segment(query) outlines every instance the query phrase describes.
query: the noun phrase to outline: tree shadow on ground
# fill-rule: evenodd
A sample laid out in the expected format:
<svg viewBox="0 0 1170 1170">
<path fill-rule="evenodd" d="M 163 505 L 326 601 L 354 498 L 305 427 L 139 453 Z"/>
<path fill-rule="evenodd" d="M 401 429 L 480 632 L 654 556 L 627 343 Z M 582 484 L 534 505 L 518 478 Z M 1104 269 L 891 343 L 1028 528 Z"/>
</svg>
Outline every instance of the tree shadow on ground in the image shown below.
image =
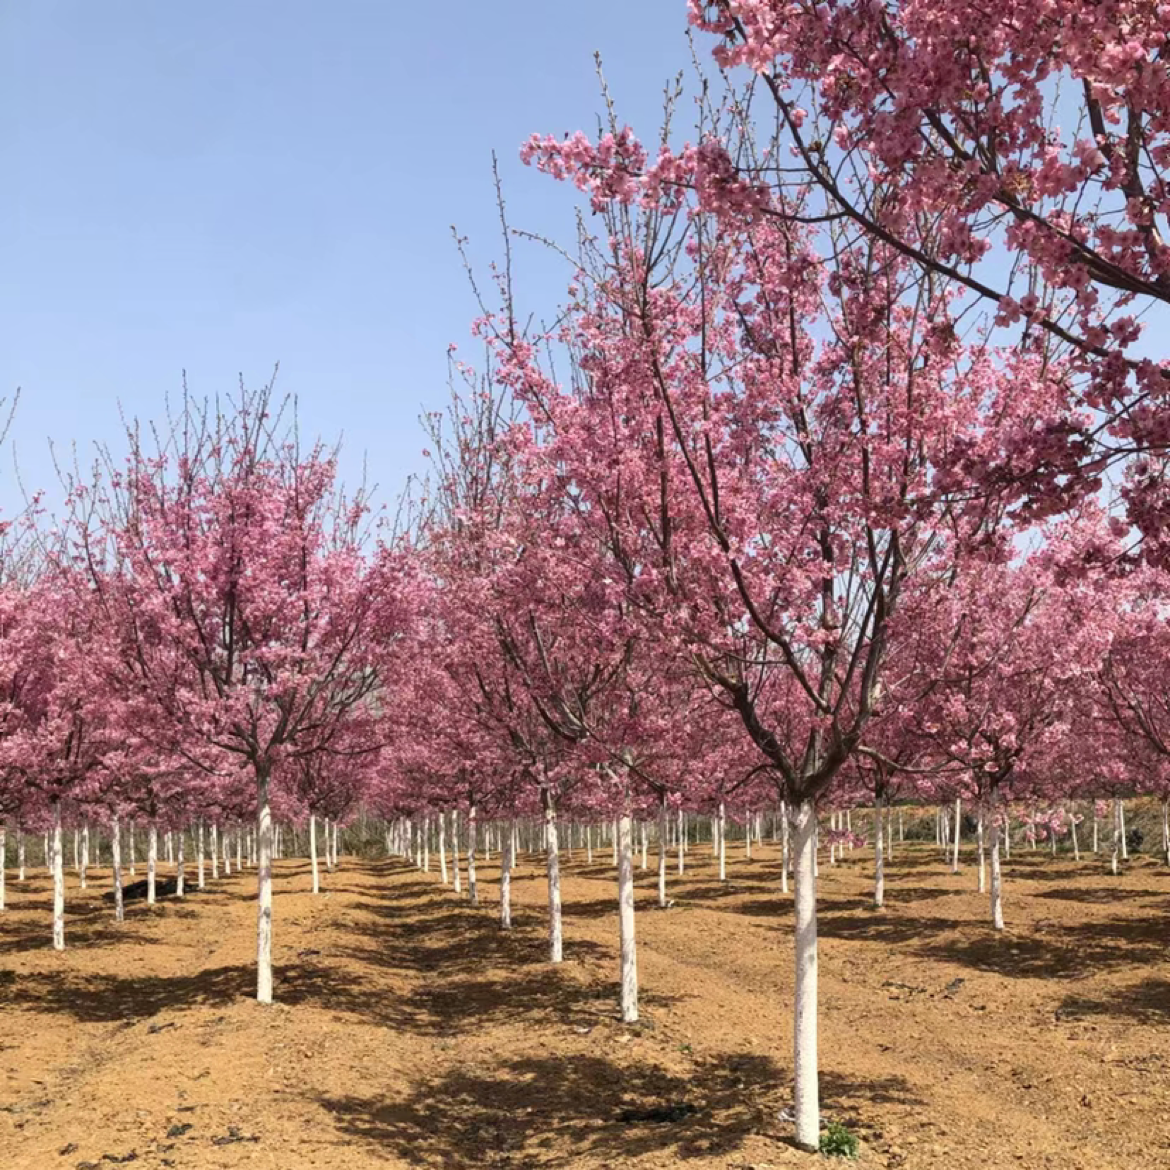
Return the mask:
<svg viewBox="0 0 1170 1170">
<path fill-rule="evenodd" d="M 505 1166 L 573 1167 L 586 1155 L 618 1161 L 656 1155 L 661 1165 L 734 1154 L 752 1135 L 786 1146 L 789 1132 L 776 1119 L 791 1097 L 787 1076 L 770 1058 L 749 1054 L 722 1054 L 699 1062 L 683 1076 L 648 1062 L 619 1063 L 597 1056 L 581 1054 L 511 1060 L 474 1072 L 463 1070 L 419 1080 L 404 1097 L 316 1097 L 346 1142 L 363 1141 L 414 1165 L 450 1168 Z M 901 1078 L 862 1082 L 829 1076 L 821 1078 L 825 1113 L 854 1108 L 861 1102 L 915 1101 Z"/>
<path fill-rule="evenodd" d="M 1036 898 L 1063 901 L 1071 901 L 1092 904 L 1112 904 L 1120 901 L 1145 898 L 1156 898 L 1161 896 L 1158 892 L 1144 889 L 1097 887 L 1082 887 L 1068 886 L 1039 892 L 1029 895 Z"/>
<path fill-rule="evenodd" d="M 1164 924 L 1160 919 L 1112 919 L 1073 925 L 1047 926 L 1036 924 L 1028 936 L 1007 932 L 1000 934 L 989 929 L 978 935 L 966 933 L 961 937 L 927 941 L 914 949 L 922 957 L 950 962 L 1010 977 L 1071 979 L 1085 977 L 1099 971 L 1130 966 L 1142 966 L 1162 961 L 1165 955 Z"/>
<path fill-rule="evenodd" d="M 1149 978 L 1139 983 L 1116 989 L 1109 997 L 1096 999 L 1073 995 L 1066 998 L 1057 1010 L 1057 1018 L 1074 1020 L 1093 1017 L 1108 1017 L 1148 1026 L 1170 1026 L 1170 980 L 1162 978 Z"/>
<path fill-rule="evenodd" d="M 209 968 L 191 976 L 112 976 L 108 974 L 86 976 L 68 972 L 40 972 L 34 977 L 24 977 L 4 996 L 10 1005 L 25 1010 L 66 1015 L 80 1022 L 114 1022 L 149 1018 L 163 1011 L 223 1005 L 254 995 L 256 974 L 253 966 Z"/>
<path fill-rule="evenodd" d="M 821 912 L 818 921 L 818 935 L 825 939 L 856 940 L 894 945 L 916 941 L 955 929 L 957 923 L 949 919 L 893 913 L 884 911 L 871 911 L 865 917 L 851 913 L 834 914 Z"/>
</svg>

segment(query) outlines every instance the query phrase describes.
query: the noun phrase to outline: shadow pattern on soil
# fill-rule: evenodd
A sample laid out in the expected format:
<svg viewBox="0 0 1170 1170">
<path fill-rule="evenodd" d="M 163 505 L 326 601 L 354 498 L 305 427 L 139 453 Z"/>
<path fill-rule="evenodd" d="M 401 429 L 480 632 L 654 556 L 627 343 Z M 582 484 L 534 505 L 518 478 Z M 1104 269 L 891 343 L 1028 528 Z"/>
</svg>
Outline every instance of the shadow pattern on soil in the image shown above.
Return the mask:
<svg viewBox="0 0 1170 1170">
<path fill-rule="evenodd" d="M 787 1074 L 766 1056 L 727 1053 L 698 1062 L 693 1072 L 683 1077 L 647 1062 L 620 1064 L 592 1055 L 517 1059 L 478 1071 L 458 1070 L 444 1076 L 419 1080 L 406 1097 L 315 1097 L 346 1142 L 365 1141 L 412 1164 L 460 1170 L 465 1167 L 572 1167 L 587 1155 L 620 1160 L 656 1153 L 664 1164 L 734 1153 L 754 1134 L 784 1146 L 789 1130 L 776 1119 L 789 1094 Z M 860 1082 L 826 1073 L 821 1076 L 825 1112 L 854 1115 L 860 1103 L 921 1104 L 901 1078 Z"/>
</svg>

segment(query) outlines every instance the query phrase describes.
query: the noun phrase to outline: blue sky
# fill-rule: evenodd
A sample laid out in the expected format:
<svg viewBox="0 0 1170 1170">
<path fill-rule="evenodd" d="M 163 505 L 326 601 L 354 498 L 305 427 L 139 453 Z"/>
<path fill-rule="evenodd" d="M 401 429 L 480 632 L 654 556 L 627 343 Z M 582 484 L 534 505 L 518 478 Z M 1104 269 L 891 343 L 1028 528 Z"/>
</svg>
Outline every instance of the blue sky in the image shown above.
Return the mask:
<svg viewBox="0 0 1170 1170">
<path fill-rule="evenodd" d="M 47 438 L 88 460 L 94 441 L 118 443 L 119 415 L 157 417 L 185 370 L 195 395 L 231 392 L 239 377 L 261 384 L 280 361 L 280 387 L 299 396 L 303 430 L 345 437 L 345 474 L 353 479 L 364 454 L 386 497 L 424 465 L 417 413 L 445 402 L 446 348 L 451 340 L 466 347 L 474 307 L 449 231 L 457 223 L 482 267 L 499 251 L 489 156 L 498 151 L 512 223 L 563 237 L 572 229 L 573 194 L 518 164 L 518 148 L 529 132 L 591 129 L 601 108 L 591 54 L 600 49 L 621 116 L 649 138 L 658 124 L 663 82 L 689 62 L 684 0 L 452 0 L 445 4 L 408 4 L 393 0 L 202 0 L 197 4 L 142 0 L 0 0 L 0 395 L 22 387 L 20 408 L 0 465 L 0 510 L 9 514 L 19 505 L 12 455 L 28 488 L 55 486 Z M 528 248 L 520 257 L 521 296 L 529 305 L 555 305 L 566 282 L 550 258 Z"/>
</svg>

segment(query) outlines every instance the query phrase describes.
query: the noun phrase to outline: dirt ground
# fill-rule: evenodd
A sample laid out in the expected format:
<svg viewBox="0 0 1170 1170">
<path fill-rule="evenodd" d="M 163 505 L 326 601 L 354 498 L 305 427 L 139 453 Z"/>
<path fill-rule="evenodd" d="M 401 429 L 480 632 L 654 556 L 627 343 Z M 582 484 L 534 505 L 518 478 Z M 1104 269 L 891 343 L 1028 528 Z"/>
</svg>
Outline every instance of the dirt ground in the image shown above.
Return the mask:
<svg viewBox="0 0 1170 1170">
<path fill-rule="evenodd" d="M 539 857 L 526 858 L 514 882 L 517 928 L 508 936 L 496 928 L 496 864 L 480 865 L 482 907 L 470 908 L 437 880 L 399 862 L 344 861 L 324 896 L 310 896 L 306 862 L 281 862 L 276 885 L 277 1006 L 263 1010 L 252 1001 L 253 874 L 219 880 L 212 890 L 150 908 L 135 903 L 119 928 L 102 898 L 109 872 L 93 871 L 85 894 L 69 876 L 68 951 L 49 950 L 49 889 L 42 869 L 23 885 L 9 880 L 10 909 L 0 916 L 0 1163 L 8 1170 L 147 1168 L 583 1167 L 682 1167 L 742 1170 L 825 1164 L 789 1146 L 780 1113 L 790 1101 L 792 944 L 789 897 L 778 894 L 778 853 L 765 847 L 748 863 L 737 846 L 724 887 L 700 846 L 683 880 L 670 873 L 672 908 L 654 909 L 654 872 L 639 874 L 638 953 L 644 1023 L 624 1028 L 616 1018 L 616 895 L 612 869 L 574 855 L 565 880 L 566 961 L 557 968 L 544 961 L 543 875 Z M 934 849 L 918 846 L 897 852 L 884 912 L 869 908 L 871 855 L 857 851 L 842 866 L 821 866 L 821 1044 L 823 1112 L 860 1134 L 862 1167 L 944 1168 L 1057 1167 L 1061 1170 L 1170 1167 L 1170 873 L 1147 858 L 1111 879 L 1103 857 L 1076 864 L 1037 852 L 1014 856 L 1006 871 L 1007 933 L 994 937 L 970 859 L 955 877 Z"/>
</svg>

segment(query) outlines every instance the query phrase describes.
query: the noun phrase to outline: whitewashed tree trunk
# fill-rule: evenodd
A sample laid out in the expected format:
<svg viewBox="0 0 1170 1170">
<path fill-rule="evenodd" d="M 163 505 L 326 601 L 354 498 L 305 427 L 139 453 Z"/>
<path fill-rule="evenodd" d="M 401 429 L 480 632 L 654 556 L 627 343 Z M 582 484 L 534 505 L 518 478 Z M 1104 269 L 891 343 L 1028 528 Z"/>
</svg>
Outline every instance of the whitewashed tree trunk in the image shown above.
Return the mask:
<svg viewBox="0 0 1170 1170">
<path fill-rule="evenodd" d="M 1070 815 L 1070 825 L 1071 841 L 1073 848 L 1075 862 L 1080 860 L 1080 852 L 1075 813 Z"/>
<path fill-rule="evenodd" d="M 1002 902 L 1002 876 L 1000 860 L 1000 840 L 1001 832 L 999 818 L 993 805 L 991 810 L 990 843 L 990 901 L 993 928 L 998 931 L 1004 929 L 1004 920 Z"/>
<path fill-rule="evenodd" d="M 1123 861 L 1129 861 L 1129 856 L 1125 818 L 1124 801 L 1119 797 L 1117 803 L 1120 832 L 1121 856 Z"/>
<path fill-rule="evenodd" d="M 60 804 L 55 800 L 53 807 L 54 820 L 51 835 L 51 862 L 53 881 L 53 908 L 52 929 L 53 949 L 60 951 L 65 949 L 65 920 L 64 913 L 65 903 L 64 860 Z"/>
<path fill-rule="evenodd" d="M 892 810 L 887 808 L 885 815 L 886 829 L 886 861 L 893 861 L 894 857 L 893 838 L 893 821 Z"/>
<path fill-rule="evenodd" d="M 658 865 L 657 869 L 658 885 L 658 904 L 661 909 L 667 906 L 666 886 L 667 854 L 668 819 L 667 799 L 664 791 L 660 797 L 658 825 Z"/>
<path fill-rule="evenodd" d="M 986 863 L 984 829 L 985 815 L 983 803 L 980 802 L 977 817 L 977 841 L 978 863 L 978 893 L 986 893 Z"/>
<path fill-rule="evenodd" d="M 624 810 L 618 821 L 618 884 L 620 963 L 620 998 L 621 1016 L 624 1024 L 638 1021 L 638 988 L 635 931 L 635 916 L 631 821 L 628 810 Z"/>
<path fill-rule="evenodd" d="M 646 826 L 645 821 L 639 821 L 639 827 L 641 850 L 641 869 L 645 871 L 648 867 L 648 850 Z"/>
<path fill-rule="evenodd" d="M 1095 799 L 1092 803 L 1092 852 L 1096 855 L 1099 851 L 1099 820 L 1096 808 L 1096 803 Z"/>
<path fill-rule="evenodd" d="M 678 811 L 677 820 L 678 837 L 677 844 L 677 872 L 680 877 L 684 874 L 685 868 L 686 834 L 685 814 L 681 806 Z"/>
<path fill-rule="evenodd" d="M 257 770 L 257 891 L 258 907 L 257 930 L 257 1002 L 270 1005 L 273 1001 L 273 970 L 272 966 L 273 926 L 272 904 L 273 826 L 269 795 L 269 776 L 266 768 L 262 767 Z"/>
<path fill-rule="evenodd" d="M 18 882 L 24 882 L 26 878 L 26 852 L 25 835 L 20 823 L 16 827 L 18 878 Z"/>
<path fill-rule="evenodd" d="M 1111 872 L 1115 877 L 1119 871 L 1119 857 L 1122 851 L 1123 843 L 1123 837 L 1121 825 L 1121 801 L 1115 797 L 1113 805 L 1113 830 L 1111 864 Z"/>
<path fill-rule="evenodd" d="M 791 841 L 789 808 L 786 801 L 782 800 L 780 806 L 781 828 L 781 892 L 786 894 L 789 890 L 789 877 L 792 862 L 791 853 Z"/>
<path fill-rule="evenodd" d="M 899 844 L 904 843 L 904 829 L 903 810 L 900 808 L 898 812 L 898 834 Z"/>
<path fill-rule="evenodd" d="M 748 812 L 745 824 L 745 856 L 747 860 L 751 860 L 752 856 L 752 814 Z"/>
<path fill-rule="evenodd" d="M 429 874 L 430 870 L 430 819 L 429 815 L 424 815 L 422 825 L 423 851 L 423 872 Z"/>
<path fill-rule="evenodd" d="M 221 837 L 223 869 L 225 877 L 230 877 L 232 872 L 230 831 L 225 829 Z"/>
<path fill-rule="evenodd" d="M 815 805 L 806 799 L 796 809 L 795 838 L 796 853 L 794 906 L 795 918 L 794 1116 L 796 1144 L 806 1150 L 817 1150 L 820 1130 L 817 1018 L 818 988 L 817 922 L 815 862 L 816 816 Z"/>
<path fill-rule="evenodd" d="M 1002 837 L 1005 859 L 1010 861 L 1011 838 L 1010 815 L 1010 807 L 1005 805 L 1003 813 L 1003 824 Z"/>
<path fill-rule="evenodd" d="M 133 819 L 129 822 L 128 829 L 129 871 L 132 877 L 136 875 L 136 853 L 135 830 L 135 823 Z"/>
<path fill-rule="evenodd" d="M 0 819 L 0 911 L 5 910 L 6 887 L 6 866 L 7 829 L 4 822 Z"/>
<path fill-rule="evenodd" d="M 471 905 L 478 906 L 478 894 L 476 868 L 477 834 L 478 827 L 477 810 L 475 804 L 471 804 L 469 809 L 467 827 L 467 858 L 468 880 L 468 897 Z"/>
<path fill-rule="evenodd" d="M 243 869 L 242 834 L 242 827 L 238 827 L 235 833 L 235 840 L 236 856 L 235 860 L 237 873 L 242 873 Z M 272 841 L 270 838 L 270 865 L 272 857 Z"/>
<path fill-rule="evenodd" d="M 721 800 L 718 810 L 718 855 L 719 881 L 726 881 L 726 820 L 724 804 Z"/>
<path fill-rule="evenodd" d="M 952 873 L 959 873 L 960 840 L 961 834 L 961 798 L 956 797 L 954 808 L 952 867 Z"/>
<path fill-rule="evenodd" d="M 115 902 L 115 922 L 124 922 L 124 906 L 120 832 L 120 825 L 117 816 L 112 818 L 111 839 L 114 896 Z"/>
<path fill-rule="evenodd" d="M 185 896 L 184 836 L 184 831 L 181 829 L 177 831 L 175 844 L 176 884 L 176 896 L 180 898 Z"/>
<path fill-rule="evenodd" d="M 592 826 L 588 822 L 585 827 L 585 838 L 587 857 L 587 864 L 592 866 L 593 859 Z"/>
<path fill-rule="evenodd" d="M 882 810 L 882 798 L 879 793 L 875 798 L 874 819 L 875 865 L 874 905 L 878 909 L 884 908 L 885 878 L 884 834 Z"/>
<path fill-rule="evenodd" d="M 156 887 L 158 852 L 158 836 L 156 823 L 151 822 L 148 832 L 147 881 L 147 904 L 152 905 L 156 903 Z"/>
<path fill-rule="evenodd" d="M 610 826 L 611 833 L 612 861 L 613 866 L 616 870 L 619 862 L 618 853 L 618 825 L 615 819 Z"/>
<path fill-rule="evenodd" d="M 80 865 L 79 871 L 80 877 L 80 888 L 84 890 L 87 886 L 87 872 L 90 860 L 90 838 L 89 827 L 86 823 L 81 830 L 81 838 Z"/>
<path fill-rule="evenodd" d="M 513 862 L 513 835 L 510 830 L 503 834 L 501 858 L 500 899 L 500 927 L 506 930 L 511 929 L 512 924 L 511 905 L 511 873 Z"/>
<path fill-rule="evenodd" d="M 452 848 L 453 880 L 453 888 L 456 893 L 462 893 L 462 879 L 461 875 L 458 819 L 458 810 L 452 809 L 451 816 Z"/>
<path fill-rule="evenodd" d="M 546 842 L 546 865 L 548 892 L 550 961 L 556 963 L 563 960 L 563 945 L 558 833 L 555 808 L 550 794 L 547 789 L 542 789 L 544 811 L 544 826 Z"/>
<path fill-rule="evenodd" d="M 315 895 L 320 893 L 320 870 L 318 854 L 317 829 L 317 819 L 315 813 L 311 813 L 309 824 L 309 837 L 311 872 L 311 892 Z"/>
<path fill-rule="evenodd" d="M 440 858 L 440 871 L 442 884 L 449 884 L 449 878 L 447 858 L 446 829 L 446 810 L 441 810 L 438 817 L 439 827 L 438 845 Z"/>
<path fill-rule="evenodd" d="M 1170 866 L 1170 799 L 1164 799 L 1162 803 L 1162 850 L 1165 863 Z M 19 834 L 18 828 L 18 848 L 23 849 L 23 839 Z M 21 877 L 23 880 L 23 852 L 21 852 Z"/>
<path fill-rule="evenodd" d="M 209 849 L 213 880 L 219 879 L 219 832 L 218 825 L 213 823 L 210 830 L 210 834 Z"/>
<path fill-rule="evenodd" d="M 195 840 L 197 856 L 197 888 L 202 891 L 205 887 L 205 829 L 204 822 L 201 817 L 197 823 L 195 834 Z"/>
</svg>

